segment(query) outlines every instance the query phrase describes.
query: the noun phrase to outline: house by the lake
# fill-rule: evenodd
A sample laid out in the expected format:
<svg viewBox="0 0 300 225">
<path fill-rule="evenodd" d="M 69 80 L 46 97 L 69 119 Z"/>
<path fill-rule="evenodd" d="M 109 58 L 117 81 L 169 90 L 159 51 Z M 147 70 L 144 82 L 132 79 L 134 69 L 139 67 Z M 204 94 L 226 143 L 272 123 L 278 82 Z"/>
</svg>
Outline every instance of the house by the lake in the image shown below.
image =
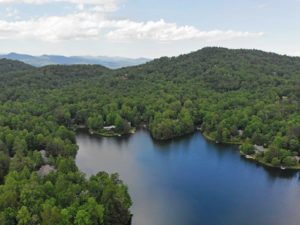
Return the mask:
<svg viewBox="0 0 300 225">
<path fill-rule="evenodd" d="M 103 129 L 107 131 L 111 131 L 116 129 L 116 126 L 114 125 L 110 125 L 112 126 L 104 126 Z"/>
</svg>

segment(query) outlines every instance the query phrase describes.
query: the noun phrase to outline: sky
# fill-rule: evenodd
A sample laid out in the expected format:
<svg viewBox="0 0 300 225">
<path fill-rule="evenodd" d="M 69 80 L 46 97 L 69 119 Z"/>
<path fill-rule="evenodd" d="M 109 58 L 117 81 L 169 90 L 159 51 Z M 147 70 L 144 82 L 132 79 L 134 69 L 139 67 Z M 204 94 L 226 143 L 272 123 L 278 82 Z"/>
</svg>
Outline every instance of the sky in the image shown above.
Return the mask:
<svg viewBox="0 0 300 225">
<path fill-rule="evenodd" d="M 257 49 L 295 56 L 300 56 L 300 0 L 212 0 L 208 1 L 200 0 L 0 0 L 0 53 L 15 52 L 36 55 L 46 54 L 92 56 L 118 56 L 135 58 L 140 57 L 154 58 L 162 56 L 175 56 L 193 51 L 209 46 L 218 46 L 232 48 L 238 48 Z"/>
</svg>

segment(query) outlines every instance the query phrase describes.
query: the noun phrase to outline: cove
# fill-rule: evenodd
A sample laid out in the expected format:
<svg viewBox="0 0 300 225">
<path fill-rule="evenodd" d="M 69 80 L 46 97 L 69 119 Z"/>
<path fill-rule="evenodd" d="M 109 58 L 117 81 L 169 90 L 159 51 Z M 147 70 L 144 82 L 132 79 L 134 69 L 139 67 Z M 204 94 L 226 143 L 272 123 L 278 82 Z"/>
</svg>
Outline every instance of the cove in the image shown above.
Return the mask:
<svg viewBox="0 0 300 225">
<path fill-rule="evenodd" d="M 135 134 L 127 137 L 107 138 L 90 135 L 85 132 L 79 131 L 76 137 L 79 150 L 76 159 L 76 163 L 80 170 L 88 175 L 95 174 L 100 171 L 106 171 L 110 173 L 119 173 L 121 179 L 128 185 L 133 204 L 131 211 L 134 215 L 132 225 L 255 225 L 300 225 L 300 187 L 299 172 L 291 171 L 284 171 L 264 167 L 241 157 L 236 146 L 215 144 L 208 141 L 198 132 L 191 135 L 166 142 L 157 142 L 153 140 L 147 131 L 140 130 Z"/>
</svg>

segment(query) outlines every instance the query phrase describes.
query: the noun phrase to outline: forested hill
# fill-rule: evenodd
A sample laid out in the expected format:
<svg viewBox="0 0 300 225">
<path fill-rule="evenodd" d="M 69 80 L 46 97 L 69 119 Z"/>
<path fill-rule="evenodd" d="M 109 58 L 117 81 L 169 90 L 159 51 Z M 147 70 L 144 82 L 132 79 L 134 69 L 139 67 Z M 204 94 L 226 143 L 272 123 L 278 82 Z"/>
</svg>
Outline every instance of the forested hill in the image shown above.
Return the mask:
<svg viewBox="0 0 300 225">
<path fill-rule="evenodd" d="M 34 67 L 29 65 L 22 62 L 16 61 L 17 60 L 0 59 L 0 74 L 1 74 L 9 72 L 14 72 L 28 70 L 33 69 Z"/>
<path fill-rule="evenodd" d="M 154 60 L 146 64 L 133 68 L 126 68 L 125 71 L 132 74 L 143 74 L 162 75 L 166 79 L 173 80 L 189 78 L 192 79 L 196 78 L 201 79 L 202 83 L 206 83 L 213 89 L 217 91 L 229 91 L 236 90 L 240 88 L 249 88 L 266 86 L 277 86 L 279 81 L 285 79 L 299 78 L 300 64 L 300 58 L 279 55 L 274 53 L 269 53 L 257 50 L 230 50 L 225 48 L 209 47 L 189 54 L 171 58 L 165 57 Z"/>
<path fill-rule="evenodd" d="M 141 125 L 147 126 L 153 138 L 161 140 L 168 139 L 194 132 L 198 127 L 206 137 L 217 142 L 241 144 L 242 152 L 270 166 L 299 168 L 298 157 L 300 153 L 300 59 L 252 50 L 232 50 L 221 48 L 205 48 L 193 53 L 171 58 L 161 58 L 143 65 L 116 70 L 112 70 L 99 66 L 51 66 L 36 68 L 22 64 L 9 68 L 12 61 L 1 61 L 0 70 L 0 180 L 3 184 L 0 188 L 0 224 L 42 224 L 46 221 L 50 224 L 88 224 L 127 225 L 130 218 L 131 201 L 126 186 L 119 180 L 118 176 L 101 173 L 88 179 L 79 172 L 74 161 L 77 150 L 74 131 L 79 127 L 86 127 L 92 132 L 102 135 L 111 135 L 128 134 Z"/>
</svg>

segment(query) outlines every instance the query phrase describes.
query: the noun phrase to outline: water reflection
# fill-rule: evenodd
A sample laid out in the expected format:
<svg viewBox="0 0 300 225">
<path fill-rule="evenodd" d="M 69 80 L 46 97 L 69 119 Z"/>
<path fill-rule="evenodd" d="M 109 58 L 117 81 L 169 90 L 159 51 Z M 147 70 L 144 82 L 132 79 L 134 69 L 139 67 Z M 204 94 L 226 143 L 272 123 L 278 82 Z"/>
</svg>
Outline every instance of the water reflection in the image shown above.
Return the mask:
<svg viewBox="0 0 300 225">
<path fill-rule="evenodd" d="M 129 190 L 134 203 L 132 210 L 134 216 L 132 225 L 233 225 L 237 224 L 250 225 L 279 225 L 283 224 L 292 225 L 298 225 L 300 220 L 299 208 L 300 188 L 299 176 L 298 172 L 269 169 L 240 157 L 236 146 L 224 145 L 219 145 L 206 141 L 200 133 L 198 133 L 170 141 L 160 142 L 154 141 L 146 131 L 142 130 L 131 136 L 119 138 L 103 138 L 82 133 L 78 133 L 77 142 L 80 148 L 76 159 L 77 164 L 82 171 L 88 174 L 94 174 L 102 170 L 119 173 L 121 178 L 129 185 Z"/>
</svg>

